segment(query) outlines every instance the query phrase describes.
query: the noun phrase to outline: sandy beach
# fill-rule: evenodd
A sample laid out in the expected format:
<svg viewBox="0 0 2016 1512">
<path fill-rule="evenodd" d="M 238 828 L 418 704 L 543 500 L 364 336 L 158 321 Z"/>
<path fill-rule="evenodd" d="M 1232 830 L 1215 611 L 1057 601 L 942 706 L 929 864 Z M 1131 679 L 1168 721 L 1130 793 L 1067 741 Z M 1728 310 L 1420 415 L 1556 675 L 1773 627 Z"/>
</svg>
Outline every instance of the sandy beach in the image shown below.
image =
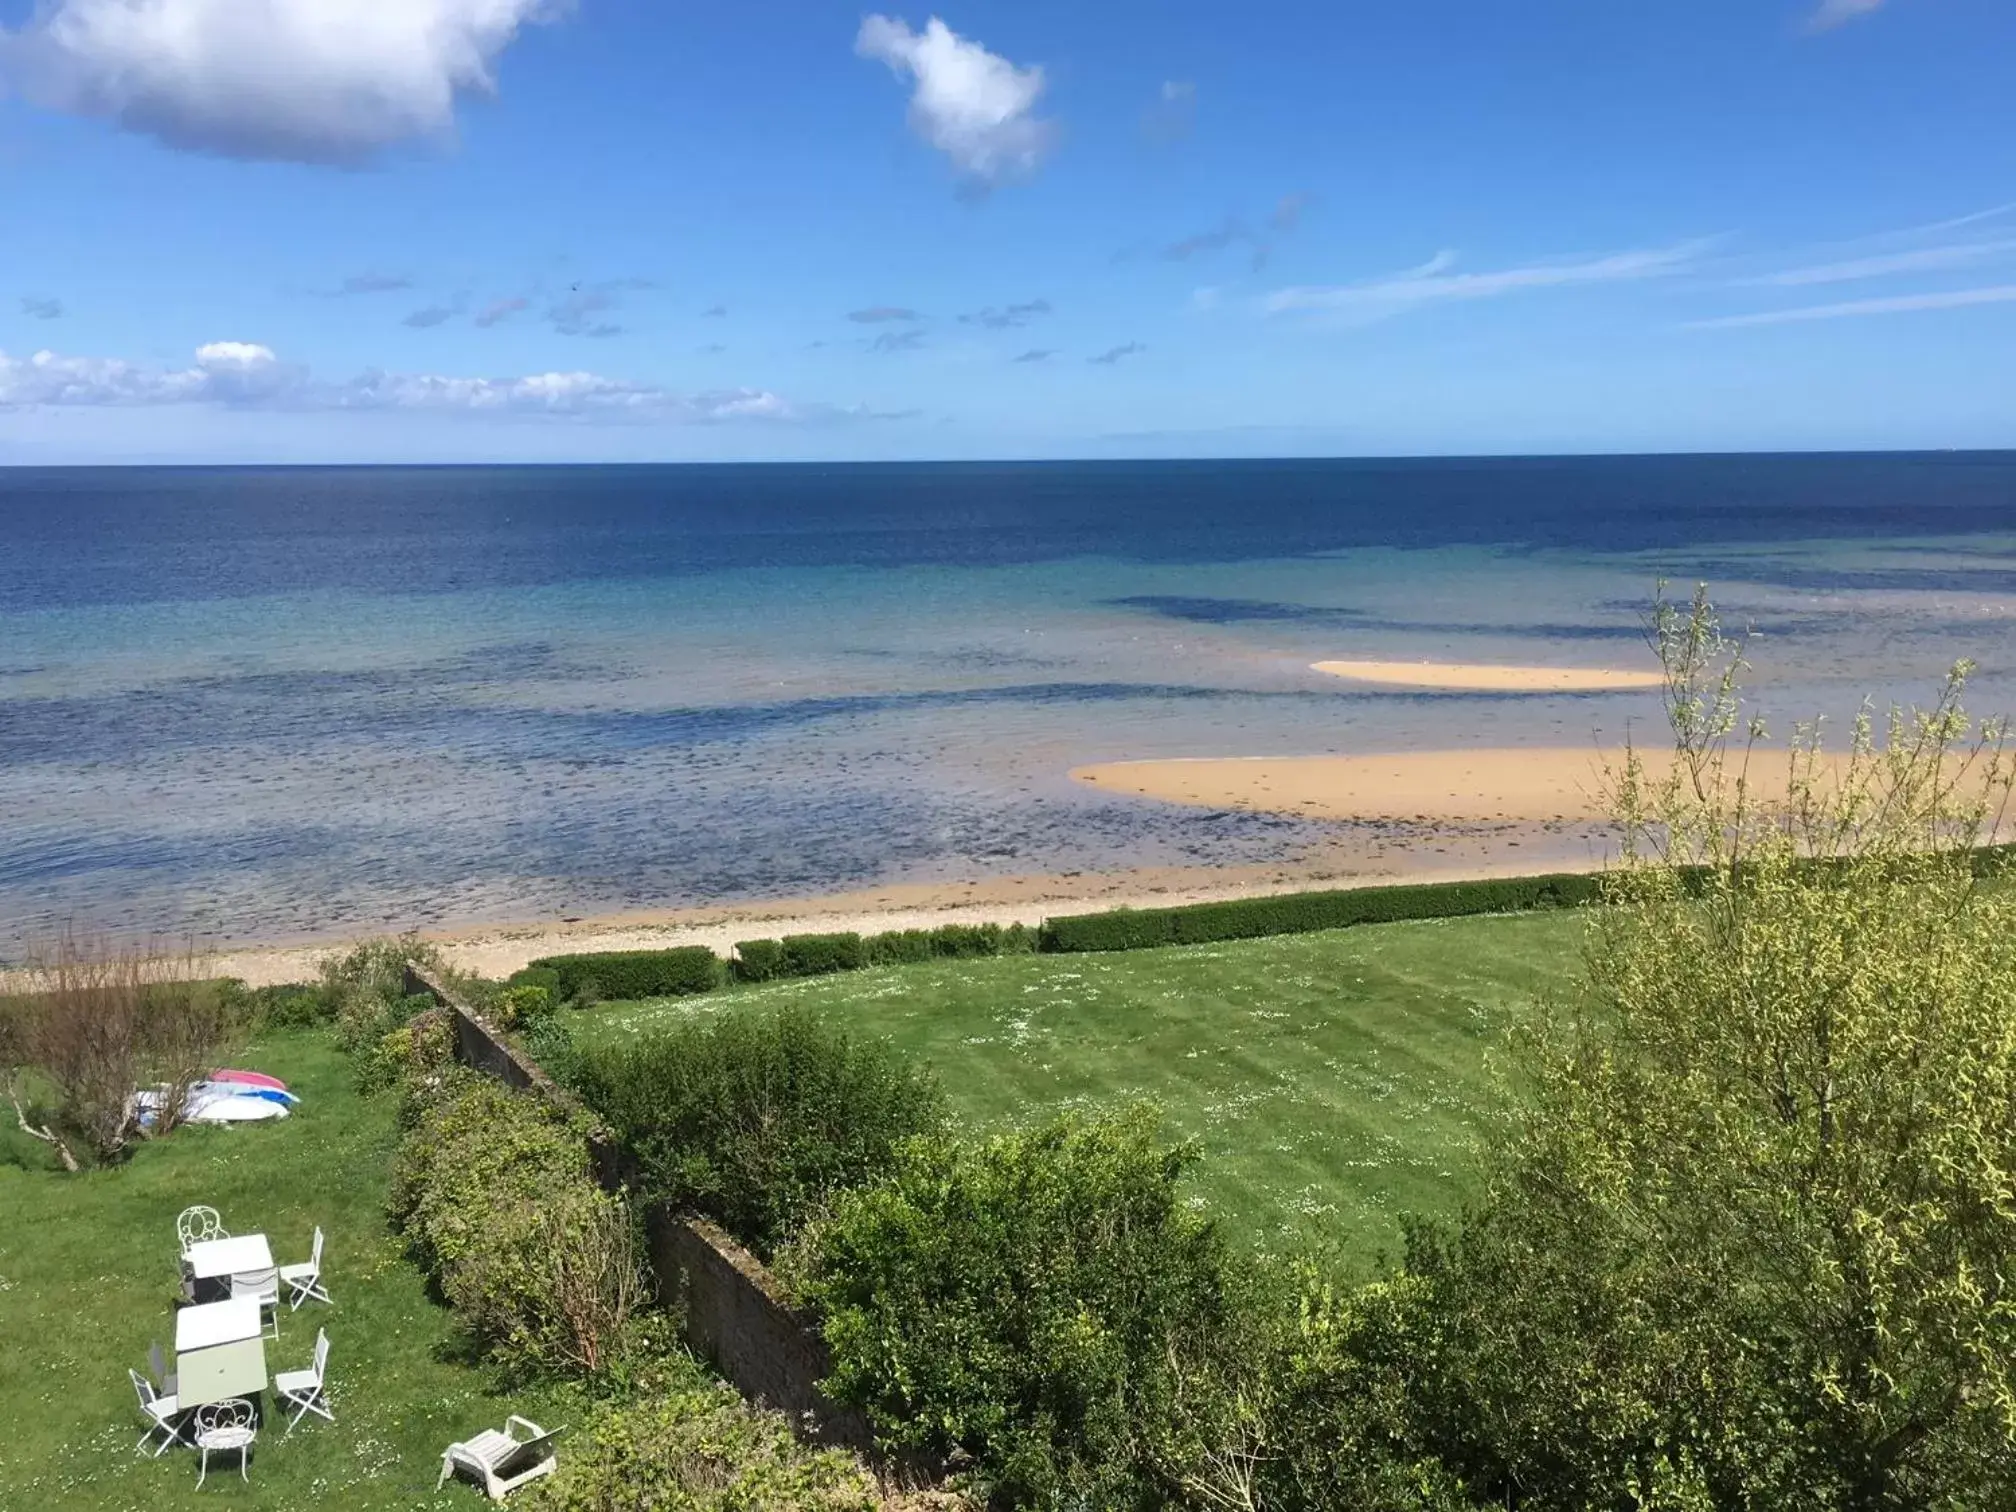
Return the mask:
<svg viewBox="0 0 2016 1512">
<path fill-rule="evenodd" d="M 1607 668 L 1571 668 L 1424 662 L 1328 660 L 1311 664 L 1314 671 L 1353 681 L 1451 691 L 1528 692 L 1537 694 L 1657 689 L 1664 684 L 1660 672 Z"/>
<path fill-rule="evenodd" d="M 740 940 L 804 932 L 881 931 L 983 923 L 1036 925 L 1048 917 L 1126 907 L 1163 907 L 1323 887 L 1374 885 L 1405 880 L 1460 879 L 1595 866 L 1599 859 L 1584 848 L 1543 865 L 1532 853 L 1505 846 L 1491 837 L 1424 828 L 1414 844 L 1383 835 L 1374 844 L 1357 837 L 1269 866 L 1137 868 L 1107 873 L 1011 877 L 953 884 L 908 884 L 824 896 L 419 932 L 459 968 L 497 979 L 549 954 L 704 945 L 724 954 Z M 257 986 L 311 980 L 321 961 L 352 942 L 337 936 L 324 939 L 226 947 L 207 955 L 208 969 Z"/>
</svg>

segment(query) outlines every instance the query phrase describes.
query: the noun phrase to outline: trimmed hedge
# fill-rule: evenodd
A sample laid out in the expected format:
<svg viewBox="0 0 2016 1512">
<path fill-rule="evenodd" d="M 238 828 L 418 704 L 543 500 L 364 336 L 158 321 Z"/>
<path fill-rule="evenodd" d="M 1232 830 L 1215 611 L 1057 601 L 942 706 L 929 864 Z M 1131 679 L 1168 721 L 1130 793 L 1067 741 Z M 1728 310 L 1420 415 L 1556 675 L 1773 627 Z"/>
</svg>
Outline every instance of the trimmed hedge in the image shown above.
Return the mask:
<svg viewBox="0 0 2016 1512">
<path fill-rule="evenodd" d="M 1558 874 L 1538 877 L 1383 887 L 1294 894 L 1152 910 L 1126 910 L 1047 920 L 1043 928 L 1041 948 L 1052 953 L 1115 951 L 1317 931 L 1366 924 L 1577 906 L 1596 902 L 1602 893 L 1603 877 L 1593 874 Z"/>
<path fill-rule="evenodd" d="M 944 958 L 975 958 L 1036 951 L 1038 933 L 1020 924 L 1005 927 L 990 923 L 979 925 L 945 925 L 934 929 L 892 931 L 863 937 L 855 934 L 804 935 L 738 942 L 731 972 L 738 982 L 758 982 L 826 974 L 869 967 L 917 963 Z"/>
<path fill-rule="evenodd" d="M 731 971 L 736 980 L 747 982 L 764 982 L 773 980 L 783 974 L 783 945 L 774 938 L 738 942 L 734 948 L 737 955 L 731 963 Z"/>
<path fill-rule="evenodd" d="M 531 969 L 545 968 L 553 974 L 558 998 L 579 999 L 587 988 L 602 999 L 636 999 L 692 995 L 714 990 L 723 980 L 723 962 L 707 947 L 694 946 L 666 949 L 551 956 L 532 962 Z"/>
<path fill-rule="evenodd" d="M 787 936 L 782 939 L 781 975 L 789 977 L 806 977 L 860 969 L 868 963 L 862 938 L 857 932 L 827 934 L 806 934 Z"/>
</svg>

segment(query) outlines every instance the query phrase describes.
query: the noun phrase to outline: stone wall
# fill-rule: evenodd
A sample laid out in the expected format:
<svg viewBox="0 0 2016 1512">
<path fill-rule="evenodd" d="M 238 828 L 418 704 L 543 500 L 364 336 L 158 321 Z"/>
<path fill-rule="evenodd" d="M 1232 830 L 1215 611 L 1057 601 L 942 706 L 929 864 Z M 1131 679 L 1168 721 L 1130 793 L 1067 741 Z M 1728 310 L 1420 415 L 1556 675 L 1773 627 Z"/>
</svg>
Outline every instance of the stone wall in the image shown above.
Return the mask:
<svg viewBox="0 0 2016 1512">
<path fill-rule="evenodd" d="M 646 1211 L 647 1261 L 656 1294 L 665 1304 L 682 1308 L 686 1341 L 745 1396 L 793 1416 L 808 1438 L 868 1450 L 873 1439 L 866 1419 L 827 1400 L 817 1387 L 831 1367 L 821 1334 L 789 1306 L 774 1275 L 712 1222 L 658 1205 Z M 598 1180 L 610 1191 L 635 1183 L 635 1160 L 587 1108 L 447 986 L 409 964 L 406 987 L 409 994 L 427 993 L 453 1017 L 457 1057 L 462 1063 L 548 1101 L 561 1110 L 590 1124 L 590 1149 Z"/>
<path fill-rule="evenodd" d="M 818 1441 L 867 1451 L 873 1441 L 869 1425 L 861 1415 L 831 1402 L 817 1388 L 830 1369 L 830 1357 L 821 1334 L 791 1308 L 772 1274 L 728 1234 L 704 1218 L 680 1214 L 661 1204 L 647 1213 L 647 1233 L 653 1271 L 678 1285 L 688 1346 L 714 1363 L 745 1395 L 791 1415 Z"/>
</svg>

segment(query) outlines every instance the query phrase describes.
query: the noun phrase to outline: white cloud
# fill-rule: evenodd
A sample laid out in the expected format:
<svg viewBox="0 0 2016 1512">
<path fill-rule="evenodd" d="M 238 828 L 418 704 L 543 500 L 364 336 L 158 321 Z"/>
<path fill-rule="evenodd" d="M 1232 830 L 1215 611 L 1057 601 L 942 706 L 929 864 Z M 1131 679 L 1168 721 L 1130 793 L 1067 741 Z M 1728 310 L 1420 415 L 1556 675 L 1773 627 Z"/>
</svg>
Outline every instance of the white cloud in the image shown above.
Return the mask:
<svg viewBox="0 0 2016 1512">
<path fill-rule="evenodd" d="M 579 371 L 496 378 L 368 372 L 345 383 L 315 381 L 304 367 L 285 363 L 264 345 L 226 341 L 199 347 L 192 365 L 181 368 L 151 367 L 118 359 L 68 357 L 44 351 L 19 359 L 0 351 L 0 410 L 31 408 L 214 405 L 254 409 L 308 411 L 383 410 L 481 415 L 547 415 L 693 424 L 740 421 L 815 422 L 886 417 L 858 408 L 793 404 L 768 389 L 738 388 L 683 395 L 655 385 Z"/>
<path fill-rule="evenodd" d="M 1869 256 L 1791 269 L 1747 280 L 1751 284 L 1793 287 L 1872 279 L 1910 273 L 1951 270 L 1975 265 L 2016 251 L 2016 239 L 1937 246 Z"/>
<path fill-rule="evenodd" d="M 2016 284 L 1973 289 L 1895 296 L 1708 319 L 1690 323 L 1695 329 L 1721 329 L 1944 310 L 2016 302 Z"/>
<path fill-rule="evenodd" d="M 1824 0 L 1810 18 L 1809 25 L 1813 30 L 1824 30 L 1873 13 L 1882 7 L 1886 0 Z"/>
<path fill-rule="evenodd" d="M 1696 262 L 1709 243 L 1698 240 L 1670 247 L 1621 252 L 1593 258 L 1547 262 L 1487 272 L 1456 272 L 1457 256 L 1445 250 L 1418 267 L 1384 277 L 1345 285 L 1291 287 L 1274 292 L 1263 303 L 1268 313 L 1327 312 L 1377 319 L 1440 303 L 1482 300 L 1538 290 L 1643 280 L 1679 273 Z"/>
<path fill-rule="evenodd" d="M 886 63 L 899 76 L 907 74 L 916 81 L 908 116 L 913 130 L 947 156 L 966 179 L 983 188 L 1034 172 L 1055 142 L 1055 125 L 1032 114 L 1046 84 L 1041 66 L 1020 67 L 955 33 L 938 18 L 931 17 L 922 33 L 912 31 L 905 22 L 874 13 L 863 21 L 855 41 L 857 55 Z"/>
<path fill-rule="evenodd" d="M 117 359 L 64 356 L 45 350 L 17 360 L 0 351 L 0 408 L 83 405 L 111 406 L 192 403 L 251 403 L 275 400 L 305 382 L 304 370 L 280 363 L 270 348 L 250 343 L 216 342 L 198 348 L 193 365 L 179 369 L 148 367 Z"/>
<path fill-rule="evenodd" d="M 493 92 L 495 62 L 522 26 L 557 16 L 568 0 L 45 0 L 31 21 L 15 33 L 0 30 L 0 81 L 44 107 L 105 119 L 178 147 L 246 158 L 326 163 L 358 163 L 405 139 L 448 136 L 459 96 Z"/>
</svg>

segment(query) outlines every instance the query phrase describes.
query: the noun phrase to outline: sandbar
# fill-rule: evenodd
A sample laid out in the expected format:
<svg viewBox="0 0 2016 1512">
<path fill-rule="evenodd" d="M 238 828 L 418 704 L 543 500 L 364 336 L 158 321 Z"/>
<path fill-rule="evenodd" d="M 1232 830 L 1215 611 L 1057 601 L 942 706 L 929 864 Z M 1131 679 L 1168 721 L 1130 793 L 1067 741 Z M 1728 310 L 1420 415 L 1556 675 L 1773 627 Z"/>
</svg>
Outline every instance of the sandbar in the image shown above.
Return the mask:
<svg viewBox="0 0 2016 1512">
<path fill-rule="evenodd" d="M 1100 790 L 1189 805 L 1285 814 L 1320 820 L 1421 823 L 1449 826 L 1601 825 L 1607 822 L 1614 774 L 1621 772 L 1624 752 L 1592 748 L 1533 747 L 1383 754 L 1122 761 L 1078 768 L 1070 775 Z M 1775 747 L 1731 753 L 1732 764 L 1747 764 L 1747 776 L 1758 794 L 1782 793 L 1791 773 L 1791 752 Z M 1646 777 L 1656 780 L 1671 770 L 1674 757 L 1669 750 L 1640 751 Z M 1822 767 L 1838 769 L 1843 757 L 1822 757 Z"/>
<path fill-rule="evenodd" d="M 1330 660 L 1313 663 L 1311 670 L 1352 681 L 1455 691 L 1558 693 L 1657 689 L 1665 680 L 1660 672 L 1619 669 L 1541 667 L 1428 662 Z"/>
</svg>

